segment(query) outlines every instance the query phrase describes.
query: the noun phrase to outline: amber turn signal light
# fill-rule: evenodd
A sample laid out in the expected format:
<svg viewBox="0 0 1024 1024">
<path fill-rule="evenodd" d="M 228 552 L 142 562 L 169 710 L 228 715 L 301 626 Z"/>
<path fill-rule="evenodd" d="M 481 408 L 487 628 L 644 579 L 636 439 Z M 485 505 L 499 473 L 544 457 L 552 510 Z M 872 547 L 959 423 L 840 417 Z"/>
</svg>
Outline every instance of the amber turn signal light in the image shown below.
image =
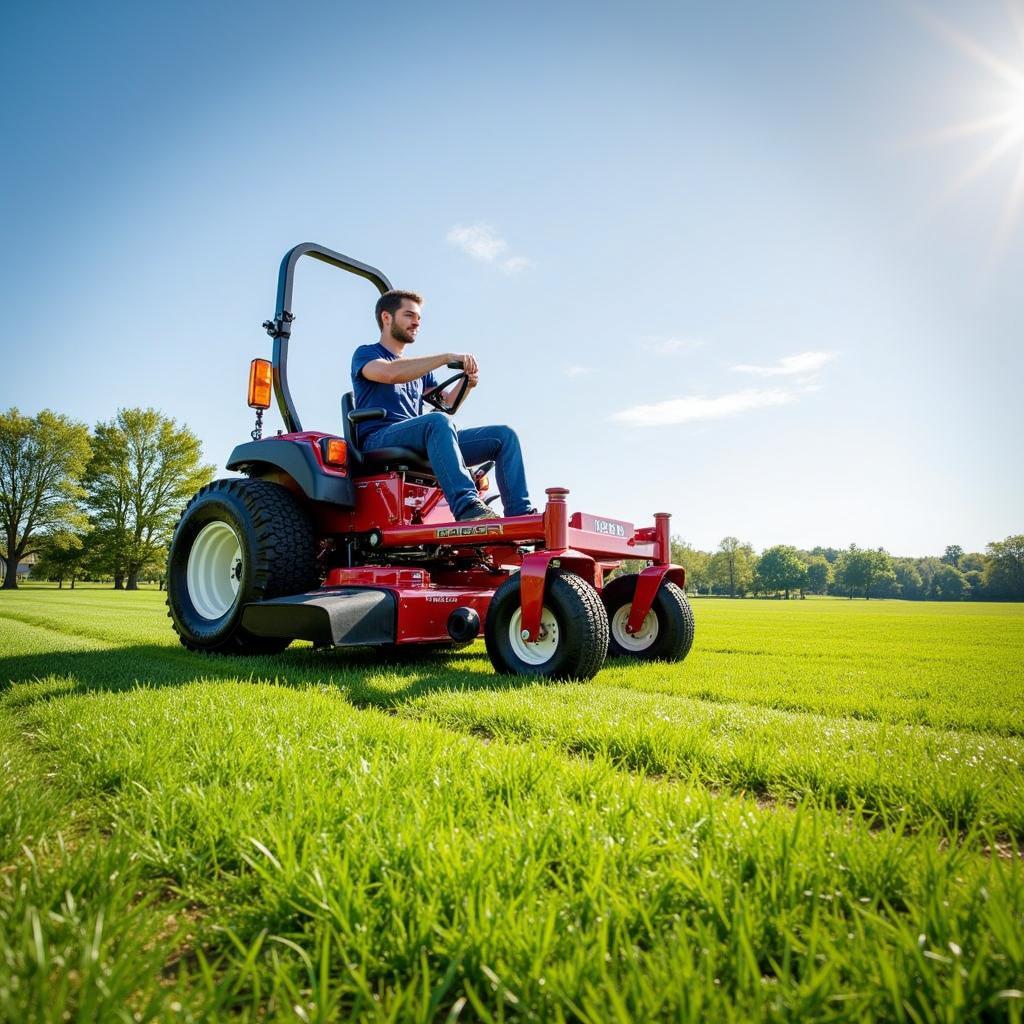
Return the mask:
<svg viewBox="0 0 1024 1024">
<path fill-rule="evenodd" d="M 345 440 L 334 438 L 325 439 L 323 450 L 325 462 L 330 465 L 342 467 L 347 463 L 347 444 Z"/>
<path fill-rule="evenodd" d="M 248 389 L 248 407 L 261 410 L 269 408 L 271 401 L 272 379 L 272 365 L 269 360 L 257 358 L 251 361 L 250 367 Z"/>
</svg>

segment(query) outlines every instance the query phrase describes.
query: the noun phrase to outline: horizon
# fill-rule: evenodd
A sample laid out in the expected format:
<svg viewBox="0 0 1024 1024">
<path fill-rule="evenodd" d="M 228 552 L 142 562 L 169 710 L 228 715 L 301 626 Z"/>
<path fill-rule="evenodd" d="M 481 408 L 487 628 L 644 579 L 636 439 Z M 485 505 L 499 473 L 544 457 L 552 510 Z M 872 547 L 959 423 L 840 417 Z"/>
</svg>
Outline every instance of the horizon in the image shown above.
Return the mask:
<svg viewBox="0 0 1024 1024">
<path fill-rule="evenodd" d="M 646 525 L 657 511 L 672 511 L 672 534 L 707 552 L 731 534 L 760 551 L 775 545 L 883 548 L 896 557 L 940 557 L 947 544 L 972 552 L 1024 530 L 1024 484 L 1017 466 L 1024 418 L 1017 396 L 1024 189 L 1024 14 L 1019 3 L 888 5 L 870 14 L 797 2 L 781 10 L 645 4 L 631 12 L 528 4 L 515 11 L 395 9 L 408 34 L 392 39 L 371 15 L 313 3 L 284 25 L 268 3 L 232 9 L 28 8 L 12 13 L 6 93 L 22 97 L 0 113 L 7 138 L 17 139 L 0 196 L 8 240 L 0 286 L 11 323 L 0 406 L 34 414 L 46 406 L 92 425 L 129 406 L 155 406 L 197 432 L 207 460 L 220 467 L 253 426 L 244 392 L 249 359 L 270 354 L 260 322 L 272 315 L 279 259 L 293 244 L 312 240 L 379 268 L 398 286 L 425 294 L 424 319 L 414 354 L 469 350 L 481 360 L 481 384 L 458 417 L 462 426 L 507 422 L 520 432 L 534 504 L 549 486 L 568 486 L 570 507 Z M 306 428 L 338 432 L 351 350 L 375 338 L 373 286 L 306 259 L 297 272 L 289 380 Z M 275 406 L 265 416 L 267 434 L 281 426 Z"/>
</svg>

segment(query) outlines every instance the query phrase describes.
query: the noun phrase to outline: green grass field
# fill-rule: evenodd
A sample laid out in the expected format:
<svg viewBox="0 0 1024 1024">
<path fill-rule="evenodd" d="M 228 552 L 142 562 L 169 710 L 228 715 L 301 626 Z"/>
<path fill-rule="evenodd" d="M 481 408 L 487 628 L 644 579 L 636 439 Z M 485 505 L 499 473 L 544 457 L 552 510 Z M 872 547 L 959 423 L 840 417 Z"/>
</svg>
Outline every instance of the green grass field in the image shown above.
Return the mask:
<svg viewBox="0 0 1024 1024">
<path fill-rule="evenodd" d="M 276 658 L 227 660 L 189 654 L 177 645 L 159 593 L 29 588 L 0 594 L 0 1017 L 4 1021 L 124 1020 L 413 1021 L 1023 1020 L 1024 977 L 1024 607 L 819 600 L 799 602 L 696 601 L 697 642 L 686 663 L 668 666 L 611 661 L 591 683 L 537 685 L 493 674 L 481 644 L 447 656 L 386 662 L 364 652 L 321 654 L 297 647 Z"/>
</svg>

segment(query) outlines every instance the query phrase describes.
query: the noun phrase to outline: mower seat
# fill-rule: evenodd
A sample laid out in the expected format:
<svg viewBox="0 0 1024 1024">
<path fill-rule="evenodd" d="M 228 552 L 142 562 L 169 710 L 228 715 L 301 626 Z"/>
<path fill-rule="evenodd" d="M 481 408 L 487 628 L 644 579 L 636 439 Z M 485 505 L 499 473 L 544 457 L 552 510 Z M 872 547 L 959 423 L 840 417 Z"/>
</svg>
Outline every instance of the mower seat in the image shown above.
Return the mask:
<svg viewBox="0 0 1024 1024">
<path fill-rule="evenodd" d="M 366 452 L 360 449 L 356 440 L 358 423 L 385 418 L 386 412 L 381 408 L 354 409 L 354 394 L 350 392 L 343 395 L 341 402 L 344 437 L 347 445 L 349 464 L 353 476 L 388 471 L 411 471 L 420 476 L 426 476 L 436 483 L 435 475 L 425 453 L 404 447 L 385 447 Z"/>
</svg>

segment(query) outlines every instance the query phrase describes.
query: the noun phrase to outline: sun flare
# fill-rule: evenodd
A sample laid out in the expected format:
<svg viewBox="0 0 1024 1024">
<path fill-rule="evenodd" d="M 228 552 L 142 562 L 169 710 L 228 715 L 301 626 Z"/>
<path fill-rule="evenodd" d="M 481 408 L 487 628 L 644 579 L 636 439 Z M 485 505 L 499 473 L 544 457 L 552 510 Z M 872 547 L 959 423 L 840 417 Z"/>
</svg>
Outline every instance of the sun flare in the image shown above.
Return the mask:
<svg viewBox="0 0 1024 1024">
<path fill-rule="evenodd" d="M 1012 233 L 1024 204 L 1024 56 L 1015 62 L 1005 59 L 964 32 L 930 12 L 920 10 L 920 14 L 927 24 L 962 53 L 987 72 L 992 97 L 988 111 L 975 118 L 946 126 L 921 140 L 927 143 L 947 143 L 970 137 L 980 137 L 985 143 L 983 150 L 950 184 L 940 198 L 940 205 L 945 203 L 1001 161 L 1015 160 L 1016 168 L 1009 191 L 1005 199 L 996 232 L 995 252 L 1001 251 Z M 1024 10 L 1019 3 L 1009 3 L 1007 9 L 1015 37 L 1024 54 Z"/>
</svg>

